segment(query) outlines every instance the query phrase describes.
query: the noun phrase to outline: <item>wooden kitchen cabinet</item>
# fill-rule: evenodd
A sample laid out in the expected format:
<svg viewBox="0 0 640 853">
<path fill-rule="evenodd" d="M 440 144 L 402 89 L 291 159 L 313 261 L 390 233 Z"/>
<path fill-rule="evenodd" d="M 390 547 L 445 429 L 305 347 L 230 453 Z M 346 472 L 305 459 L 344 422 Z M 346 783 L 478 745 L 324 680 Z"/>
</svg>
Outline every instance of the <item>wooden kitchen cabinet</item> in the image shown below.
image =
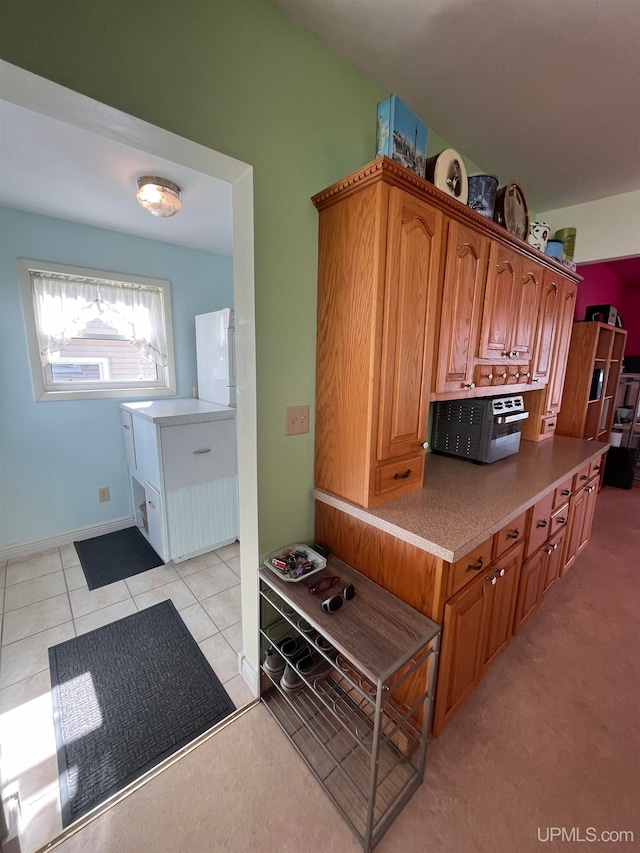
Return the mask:
<svg viewBox="0 0 640 853">
<path fill-rule="evenodd" d="M 320 213 L 318 299 L 315 485 L 366 508 L 422 487 L 435 317 L 435 300 L 440 266 L 443 214 L 401 189 L 378 180 L 325 205 L 318 202 Z"/>
<path fill-rule="evenodd" d="M 473 388 L 479 327 L 482 311 L 489 244 L 489 240 L 468 227 L 452 220 L 449 225 L 444 284 L 440 317 L 440 334 L 435 384 L 435 392 L 456 392 Z"/>
<path fill-rule="evenodd" d="M 443 635 L 434 720 L 434 734 L 438 735 L 464 703 L 484 674 L 511 641 L 513 622 L 524 543 L 519 542 L 446 603 L 444 612 Z"/>
<path fill-rule="evenodd" d="M 508 247 L 492 241 L 490 251 L 478 354 L 478 358 L 509 364 L 514 360 L 523 363 L 530 362 L 533 357 L 543 274 L 543 269 L 537 264 L 523 257 Z"/>
<path fill-rule="evenodd" d="M 513 623 L 513 635 L 517 634 L 527 620 L 537 608 L 543 597 L 560 576 L 561 572 L 566 531 L 563 527 L 542 546 L 535 554 L 525 561 L 522 567 Z"/>
<path fill-rule="evenodd" d="M 522 439 L 537 441 L 552 437 L 556 433 L 558 415 L 562 400 L 574 312 L 577 284 L 554 271 L 546 270 L 540 309 L 537 338 L 532 380 L 537 385 L 546 380 L 546 385 L 538 390 L 532 390 L 527 394 L 526 402 L 530 417 L 522 426 Z"/>
<path fill-rule="evenodd" d="M 576 477 L 576 488 L 571 497 L 569 508 L 569 516 L 567 528 L 567 544 L 563 562 L 562 575 L 570 569 L 579 555 L 587 545 L 589 540 L 597 496 L 600 477 L 599 467 L 592 478 L 583 483 L 582 478 L 587 475 L 582 471 Z"/>
</svg>

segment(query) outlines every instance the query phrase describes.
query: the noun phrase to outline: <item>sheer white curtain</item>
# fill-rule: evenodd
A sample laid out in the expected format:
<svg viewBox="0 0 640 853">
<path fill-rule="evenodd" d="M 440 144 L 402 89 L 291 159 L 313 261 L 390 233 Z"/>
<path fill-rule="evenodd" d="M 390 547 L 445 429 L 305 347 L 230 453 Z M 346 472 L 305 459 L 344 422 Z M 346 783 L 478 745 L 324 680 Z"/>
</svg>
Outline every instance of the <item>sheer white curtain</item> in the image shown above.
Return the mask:
<svg viewBox="0 0 640 853">
<path fill-rule="evenodd" d="M 160 290 L 133 285 L 117 285 L 107 282 L 73 280 L 60 276 L 32 275 L 36 327 L 40 356 L 43 365 L 55 361 L 59 352 L 82 331 L 90 320 L 100 317 L 124 336 L 148 358 L 158 365 L 167 366 L 167 345 L 164 331 L 161 295 Z"/>
</svg>

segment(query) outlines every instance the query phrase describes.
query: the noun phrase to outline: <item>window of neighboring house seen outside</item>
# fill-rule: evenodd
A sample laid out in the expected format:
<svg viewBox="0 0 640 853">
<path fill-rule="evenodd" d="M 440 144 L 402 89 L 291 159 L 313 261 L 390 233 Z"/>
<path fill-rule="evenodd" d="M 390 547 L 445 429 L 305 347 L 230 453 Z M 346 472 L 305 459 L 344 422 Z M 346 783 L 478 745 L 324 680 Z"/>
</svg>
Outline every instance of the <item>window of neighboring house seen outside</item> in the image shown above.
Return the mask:
<svg viewBox="0 0 640 853">
<path fill-rule="evenodd" d="M 38 401 L 89 398 L 138 396 L 142 393 L 160 395 L 175 394 L 175 371 L 172 334 L 170 285 L 168 281 L 19 259 L 18 265 L 35 397 Z"/>
</svg>

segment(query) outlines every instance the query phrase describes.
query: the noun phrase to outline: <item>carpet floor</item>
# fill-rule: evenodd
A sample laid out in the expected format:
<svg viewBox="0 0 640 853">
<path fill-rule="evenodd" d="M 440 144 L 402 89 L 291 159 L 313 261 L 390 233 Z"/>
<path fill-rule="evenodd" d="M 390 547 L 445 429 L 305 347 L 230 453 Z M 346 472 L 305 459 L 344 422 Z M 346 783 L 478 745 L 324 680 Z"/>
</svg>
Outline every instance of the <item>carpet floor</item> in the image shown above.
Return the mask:
<svg viewBox="0 0 640 853">
<path fill-rule="evenodd" d="M 193 638 L 171 601 L 166 601 L 53 647 L 49 653 L 63 826 L 66 826 L 235 710 L 233 703 Z"/>
<path fill-rule="evenodd" d="M 84 540 L 73 542 L 90 591 L 163 565 L 163 561 L 136 527 L 132 526 L 121 530 Z"/>
<path fill-rule="evenodd" d="M 560 851 L 636 850 L 640 834 L 638 811 L 640 640 L 640 492 L 607 488 L 599 495 L 591 542 L 571 571 L 560 580 L 439 739 L 429 744 L 426 779 L 377 847 L 375 853 L 538 853 L 546 849 Z M 59 853 L 82 853 L 87 850 L 125 850 L 129 853 L 188 851 L 313 851 L 317 853 L 357 853 L 362 850 L 339 815 L 264 708 L 258 705 L 61 845 Z M 635 843 L 540 842 L 549 827 L 634 831 Z"/>
</svg>

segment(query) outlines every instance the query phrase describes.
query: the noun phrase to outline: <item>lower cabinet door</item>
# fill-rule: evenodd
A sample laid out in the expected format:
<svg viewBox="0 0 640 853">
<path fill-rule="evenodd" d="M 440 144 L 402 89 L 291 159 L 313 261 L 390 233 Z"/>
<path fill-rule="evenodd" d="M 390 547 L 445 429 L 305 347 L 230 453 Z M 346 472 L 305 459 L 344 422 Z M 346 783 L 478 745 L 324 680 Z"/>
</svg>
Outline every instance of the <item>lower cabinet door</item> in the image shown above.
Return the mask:
<svg viewBox="0 0 640 853">
<path fill-rule="evenodd" d="M 494 562 L 489 572 L 495 579 L 495 584 L 489 584 L 489 589 L 486 594 L 487 602 L 483 648 L 481 663 L 481 677 L 507 647 L 512 637 L 512 629 L 517 598 L 524 547 L 524 542 L 521 542 Z"/>
<path fill-rule="evenodd" d="M 541 588 L 543 573 L 545 568 L 547 556 L 544 547 L 526 561 L 522 567 L 515 614 L 513 625 L 513 635 L 517 634 L 520 630 L 524 623 L 535 610 L 539 603 L 541 596 Z"/>
<path fill-rule="evenodd" d="M 162 559 L 165 560 L 162 531 L 162 516 L 161 497 L 158 491 L 148 483 L 144 482 L 147 522 L 146 526 L 148 539 L 153 548 Z"/>
<path fill-rule="evenodd" d="M 567 545 L 565 551 L 564 564 L 562 570 L 562 575 L 571 568 L 576 559 L 584 528 L 585 513 L 587 509 L 587 499 L 586 486 L 584 486 L 573 494 L 570 501 L 569 520 L 567 528 Z"/>
<path fill-rule="evenodd" d="M 547 556 L 544 569 L 541 590 L 541 598 L 546 594 L 551 587 L 560 577 L 563 565 L 566 537 L 566 530 L 563 528 L 553 537 L 545 548 Z"/>
<path fill-rule="evenodd" d="M 488 599 L 487 594 L 491 586 L 485 572 L 448 601 L 445 607 L 443 630 L 443 640 L 440 657 L 434 720 L 434 734 L 438 735 L 461 706 L 479 681 L 486 608 Z"/>
</svg>

